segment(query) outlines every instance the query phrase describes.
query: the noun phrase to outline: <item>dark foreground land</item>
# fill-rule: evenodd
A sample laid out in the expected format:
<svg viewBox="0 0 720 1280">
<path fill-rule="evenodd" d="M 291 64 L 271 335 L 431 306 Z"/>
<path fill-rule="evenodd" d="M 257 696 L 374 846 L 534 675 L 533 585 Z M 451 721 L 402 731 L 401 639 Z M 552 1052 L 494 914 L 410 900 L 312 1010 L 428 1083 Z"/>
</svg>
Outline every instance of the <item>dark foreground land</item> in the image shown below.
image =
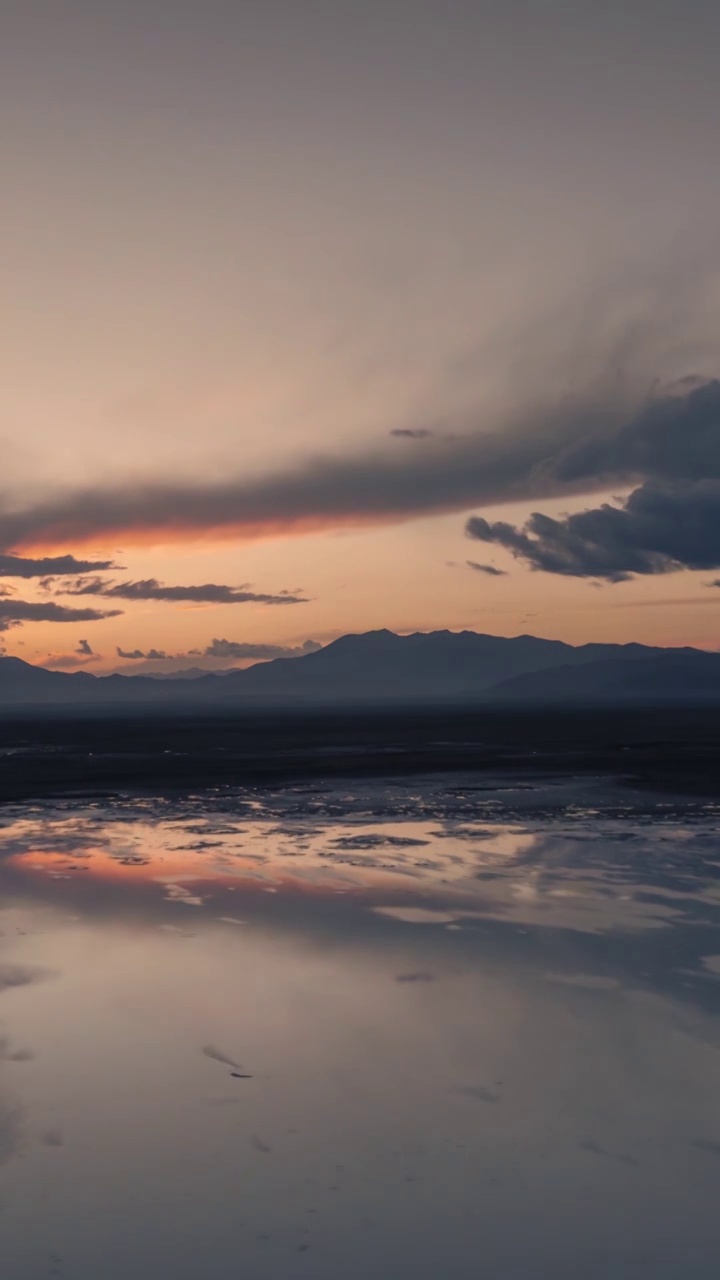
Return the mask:
<svg viewBox="0 0 720 1280">
<path fill-rule="evenodd" d="M 481 774 L 551 775 L 555 773 L 604 776 L 636 786 L 682 794 L 716 795 L 720 773 L 720 716 L 716 710 L 672 709 L 556 711 L 429 710 L 287 712 L 198 715 L 7 715 L 0 724 L 0 802 L 56 795 L 100 795 L 123 789 L 158 795 L 170 791 L 249 784 L 281 785 L 307 779 L 398 776 L 459 770 Z"/>
</svg>

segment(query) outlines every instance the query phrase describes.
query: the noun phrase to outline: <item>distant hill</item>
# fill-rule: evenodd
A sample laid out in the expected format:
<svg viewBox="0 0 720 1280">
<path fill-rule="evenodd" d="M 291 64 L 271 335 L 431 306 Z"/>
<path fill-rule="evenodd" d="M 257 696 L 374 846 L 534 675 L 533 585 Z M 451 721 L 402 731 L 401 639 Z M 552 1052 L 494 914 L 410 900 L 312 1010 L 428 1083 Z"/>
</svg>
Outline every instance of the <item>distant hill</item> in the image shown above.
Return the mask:
<svg viewBox="0 0 720 1280">
<path fill-rule="evenodd" d="M 401 636 L 386 630 L 342 637 L 322 649 L 299 658 L 281 659 L 223 673 L 184 672 L 174 676 L 94 675 L 86 671 L 69 674 L 36 667 L 17 658 L 0 658 L 0 706 L 75 706 L 202 705 L 383 705 L 397 703 L 566 703 L 720 701 L 720 655 L 688 648 L 668 650 L 643 646 L 592 644 L 577 647 L 527 635 L 507 638 L 468 632 L 442 631 Z"/>
<path fill-rule="evenodd" d="M 531 672 L 500 682 L 493 690 L 495 700 L 523 705 L 548 705 L 689 704 L 720 703 L 720 654 L 689 650 L 651 651 L 640 660 L 619 657 L 590 662 L 581 666 L 562 665 L 544 672 Z"/>
</svg>

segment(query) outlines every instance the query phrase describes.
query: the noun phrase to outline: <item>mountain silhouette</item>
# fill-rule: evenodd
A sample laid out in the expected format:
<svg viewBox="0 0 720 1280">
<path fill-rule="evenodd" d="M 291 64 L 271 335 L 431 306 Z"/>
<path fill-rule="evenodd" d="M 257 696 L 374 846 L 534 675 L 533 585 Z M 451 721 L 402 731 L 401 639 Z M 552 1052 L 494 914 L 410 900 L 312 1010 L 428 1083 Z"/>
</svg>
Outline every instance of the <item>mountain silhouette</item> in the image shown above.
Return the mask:
<svg viewBox="0 0 720 1280">
<path fill-rule="evenodd" d="M 458 633 L 443 631 L 402 635 L 382 630 L 342 637 L 323 648 L 298 658 L 282 658 L 241 670 L 207 674 L 97 676 L 86 671 L 68 674 L 34 666 L 14 657 L 0 657 L 0 706 L 130 706 L 162 704 L 341 705 L 429 704 L 482 702 L 542 704 L 669 701 L 720 701 L 720 655 L 692 649 L 662 649 L 638 645 L 587 644 L 580 647 L 528 635 L 506 638 L 466 631 Z"/>
</svg>

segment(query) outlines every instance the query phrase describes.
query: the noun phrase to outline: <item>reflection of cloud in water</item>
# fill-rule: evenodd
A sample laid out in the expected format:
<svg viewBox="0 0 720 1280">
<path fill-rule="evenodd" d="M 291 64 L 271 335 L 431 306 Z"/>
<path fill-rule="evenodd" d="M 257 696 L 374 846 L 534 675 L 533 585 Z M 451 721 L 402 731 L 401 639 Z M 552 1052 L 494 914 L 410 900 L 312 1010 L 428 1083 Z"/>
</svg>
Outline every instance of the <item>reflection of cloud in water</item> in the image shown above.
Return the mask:
<svg viewBox="0 0 720 1280">
<path fill-rule="evenodd" d="M 0 1060 L 11 1062 L 21 1063 L 33 1060 L 36 1056 L 33 1050 L 26 1048 L 14 1048 L 12 1043 L 8 1037 L 4 1036 L 0 1036 Z"/>
<path fill-rule="evenodd" d="M 202 1047 L 203 1055 L 217 1062 L 231 1067 L 239 1071 L 243 1071 L 242 1065 L 213 1044 L 207 1044 Z"/>
<path fill-rule="evenodd" d="M 0 1164 L 4 1163 L 15 1155 L 21 1150 L 23 1137 L 23 1112 L 21 1106 L 0 1095 Z"/>
<path fill-rule="evenodd" d="M 720 1158 L 720 1141 L 716 1141 L 701 1139 L 691 1141 L 690 1145 L 696 1149 L 706 1153 Z"/>
<path fill-rule="evenodd" d="M 456 914 L 428 908 L 399 906 L 376 906 L 371 909 L 377 914 L 406 923 L 415 924 L 432 924 L 439 925 L 455 923 L 458 917 Z"/>
<path fill-rule="evenodd" d="M 165 897 L 167 901 L 176 902 L 189 906 L 200 907 L 204 906 L 204 898 L 194 894 L 182 884 L 171 881 L 159 880 L 158 883 L 162 884 L 166 890 Z"/>
<path fill-rule="evenodd" d="M 330 841 L 331 845 L 337 848 L 347 849 L 370 850 L 377 848 L 409 848 L 424 847 L 431 843 L 429 839 L 422 839 L 385 833 L 370 832 L 366 834 L 337 836 Z"/>
<path fill-rule="evenodd" d="M 543 974 L 543 979 L 548 982 L 580 988 L 586 990 L 613 990 L 620 986 L 619 980 L 613 978 L 597 975 L 577 973 L 569 973 L 565 974 L 548 972 Z"/>
<path fill-rule="evenodd" d="M 459 1095 L 489 1104 L 493 1104 L 500 1101 L 500 1094 L 483 1086 L 459 1086 L 453 1091 Z"/>
<path fill-rule="evenodd" d="M 239 830 L 222 815 L 209 815 L 203 823 L 177 823 L 177 803 L 162 819 L 151 823 L 137 805 L 120 821 L 112 804 L 103 830 L 97 810 L 91 820 L 50 812 L 41 824 L 23 820 L 4 832 L 12 852 L 4 864 L 11 872 L 64 877 L 71 884 L 83 866 L 92 879 L 122 886 L 145 886 L 160 881 L 169 901 L 199 908 L 222 887 L 323 895 L 336 893 L 377 894 L 375 905 L 452 912 L 451 924 L 480 915 L 531 924 L 598 932 L 619 927 L 634 929 L 666 927 L 693 908 L 699 885 L 688 873 L 692 841 L 668 842 L 668 857 L 649 859 L 648 845 L 669 829 L 667 820 L 641 840 L 641 831 L 628 832 L 627 820 L 560 827 L 546 822 L 526 825 L 448 820 L 442 828 L 416 820 L 350 814 L 345 822 L 294 819 L 291 824 L 270 821 L 259 803 L 256 818 Z M 412 887 L 412 900 L 398 903 L 383 897 L 403 884 Z M 181 846 L 172 837 L 179 829 L 204 837 Z M 394 804 L 402 809 L 406 802 L 397 786 Z M 695 834 L 702 853 L 708 835 L 701 831 Z M 627 834 L 635 835 L 633 856 L 628 854 Z M 219 910 L 226 923 L 243 917 Z M 71 844 L 75 861 L 68 862 L 66 851 Z M 674 881 L 665 885 L 671 862 Z M 652 881 L 654 898 L 642 887 Z M 273 802 L 281 805 L 289 800 L 282 795 Z M 223 838 L 208 842 L 208 832 Z M 84 829 L 88 846 L 80 846 Z"/>
<path fill-rule="evenodd" d="M 596 966 L 591 938 L 646 936 L 644 960 L 637 946 L 634 953 L 635 982 L 648 983 L 659 974 L 677 990 L 683 983 L 697 1000 L 708 1004 L 718 971 L 714 950 L 720 903 L 714 883 L 718 862 L 717 812 L 706 803 L 678 810 L 666 800 L 652 800 L 642 809 L 624 793 L 605 794 L 604 806 L 578 802 L 584 783 L 552 783 L 564 797 L 561 817 L 547 813 L 533 793 L 526 818 L 508 807 L 519 799 L 433 779 L 351 787 L 252 789 L 171 798 L 117 798 L 82 806 L 73 801 L 49 802 L 13 817 L 0 831 L 0 864 L 4 883 L 48 902 L 103 915 L 142 903 L 155 925 L 180 938 L 193 935 L 173 922 L 178 904 L 194 908 L 193 929 L 203 936 L 211 928 L 239 935 L 263 920 L 299 920 L 312 910 L 322 911 L 328 927 L 342 917 L 348 936 L 387 926 L 431 926 L 468 946 L 505 934 L 531 942 L 537 930 L 552 933 L 554 953 L 537 956 L 539 980 L 598 992 L 626 982 L 612 964 Z M 558 942 L 583 935 L 591 949 L 578 956 L 574 941 L 563 956 Z M 416 956 L 407 972 L 424 972 L 424 956 Z M 672 930 L 679 963 L 663 939 Z"/>
<path fill-rule="evenodd" d="M 227 796 L 205 819 L 198 799 L 139 806 L 100 805 L 86 825 L 88 873 L 72 871 L 63 824 L 82 825 L 67 806 L 42 812 L 47 838 L 39 853 L 28 817 L 27 844 L 2 861 L 4 958 L 34 982 L 41 961 L 61 969 L 60 987 L 19 987 L 0 1002 L 14 1017 L 9 1042 L 39 1047 L 32 1070 L 0 1063 L 4 1077 L 27 1088 L 35 1144 L 6 1173 L 17 1203 L 26 1202 L 34 1231 L 7 1223 L 18 1274 L 41 1274 L 31 1251 L 55 1249 L 58 1222 L 80 1280 L 122 1280 L 129 1274 L 230 1274 L 237 1265 L 238 1230 L 247 1274 L 289 1277 L 309 1223 L 317 1276 L 365 1277 L 382 1254 L 388 1275 L 457 1276 L 494 1258 L 507 1276 L 636 1274 L 630 1250 L 649 1250 L 655 1280 L 675 1274 L 663 1260 L 666 1237 L 681 1222 L 689 1240 L 707 1240 L 715 1229 L 720 1134 L 713 1123 L 717 1067 L 716 973 L 718 899 L 711 892 L 714 823 L 682 821 L 683 839 L 671 840 L 672 819 L 646 824 L 635 817 L 479 821 L 476 795 L 454 793 L 452 813 L 412 814 L 418 782 L 388 790 L 315 794 L 327 816 L 282 818 L 282 807 L 306 802 L 297 795 L 261 795 L 238 835 Z M 65 1150 L 42 1150 L 37 1138 L 62 1124 Z M 703 1272 L 683 1256 L 676 1273 L 714 1276 L 715 1252 Z M 234 1050 L 253 1068 L 255 1083 L 227 1079 L 239 1067 Z M 41 1198 L 52 1181 L 52 1214 L 45 1216 Z M 123 1224 L 122 1256 L 116 1256 L 118 1221 Z M 176 910 L 196 898 L 193 913 Z"/>
<path fill-rule="evenodd" d="M 251 1144 L 254 1149 L 264 1154 L 268 1154 L 272 1152 L 272 1147 L 264 1139 L 257 1135 L 251 1135 Z"/>
<path fill-rule="evenodd" d="M 43 981 L 55 976 L 54 971 L 40 966 L 2 963 L 0 967 L 0 993 L 9 990 Z"/>
<path fill-rule="evenodd" d="M 41 1141 L 46 1147 L 57 1148 L 64 1146 L 64 1136 L 60 1130 L 56 1128 L 50 1128 L 41 1132 L 39 1136 Z"/>
</svg>

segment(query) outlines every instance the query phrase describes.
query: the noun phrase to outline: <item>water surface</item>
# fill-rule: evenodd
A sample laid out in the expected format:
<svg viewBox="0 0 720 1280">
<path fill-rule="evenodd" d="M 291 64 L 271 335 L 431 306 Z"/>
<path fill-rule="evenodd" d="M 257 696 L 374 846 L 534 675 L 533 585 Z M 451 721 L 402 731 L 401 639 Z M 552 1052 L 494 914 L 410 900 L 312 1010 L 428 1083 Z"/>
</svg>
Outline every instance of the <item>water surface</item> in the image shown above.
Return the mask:
<svg viewBox="0 0 720 1280">
<path fill-rule="evenodd" d="M 9 805 L 0 812 L 0 1221 L 13 1279 L 109 1280 L 246 1276 L 259 1280 L 472 1277 L 716 1277 L 720 1172 L 720 972 L 719 815 L 713 803 L 649 799 L 562 778 L 540 786 L 482 785 L 453 776 L 405 782 L 227 791 L 153 800 L 130 796 Z"/>
</svg>

